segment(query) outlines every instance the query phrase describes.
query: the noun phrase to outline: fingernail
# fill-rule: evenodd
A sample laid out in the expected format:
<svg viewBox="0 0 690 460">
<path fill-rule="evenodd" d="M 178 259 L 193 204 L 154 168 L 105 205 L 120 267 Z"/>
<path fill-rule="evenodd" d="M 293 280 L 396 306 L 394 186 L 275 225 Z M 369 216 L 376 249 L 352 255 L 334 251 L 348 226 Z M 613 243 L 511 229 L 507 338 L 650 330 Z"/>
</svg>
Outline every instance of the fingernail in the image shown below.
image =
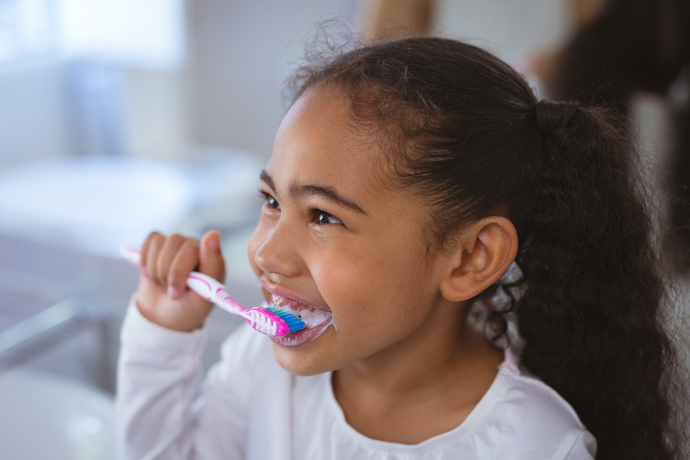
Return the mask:
<svg viewBox="0 0 690 460">
<path fill-rule="evenodd" d="M 214 235 L 210 237 L 209 236 L 207 243 L 207 247 L 212 250 L 218 250 L 220 245 L 220 239 L 218 235 Z"/>
<path fill-rule="evenodd" d="M 175 287 L 171 286 L 169 286 L 167 292 L 168 290 L 168 296 L 171 298 L 175 299 L 179 297 L 179 292 Z"/>
</svg>

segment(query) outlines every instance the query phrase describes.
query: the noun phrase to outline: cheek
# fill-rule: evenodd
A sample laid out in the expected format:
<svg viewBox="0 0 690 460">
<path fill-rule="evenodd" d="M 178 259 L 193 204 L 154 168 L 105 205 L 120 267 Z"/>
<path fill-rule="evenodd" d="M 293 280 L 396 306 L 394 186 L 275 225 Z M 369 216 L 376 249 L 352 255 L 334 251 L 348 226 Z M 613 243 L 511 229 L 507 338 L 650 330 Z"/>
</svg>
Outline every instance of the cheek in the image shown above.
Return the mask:
<svg viewBox="0 0 690 460">
<path fill-rule="evenodd" d="M 420 288 L 419 284 L 425 282 L 425 277 L 418 269 L 418 261 L 410 261 L 407 254 L 388 254 L 384 252 L 385 256 L 372 256 L 371 251 L 369 255 L 352 253 L 346 258 L 340 257 L 340 261 L 320 266 L 318 270 L 313 270 L 312 274 L 317 281 L 321 294 L 334 311 L 335 317 L 341 316 L 341 321 L 360 320 L 362 315 L 372 319 L 376 318 L 382 321 L 398 315 L 401 307 L 414 304 Z"/>
</svg>

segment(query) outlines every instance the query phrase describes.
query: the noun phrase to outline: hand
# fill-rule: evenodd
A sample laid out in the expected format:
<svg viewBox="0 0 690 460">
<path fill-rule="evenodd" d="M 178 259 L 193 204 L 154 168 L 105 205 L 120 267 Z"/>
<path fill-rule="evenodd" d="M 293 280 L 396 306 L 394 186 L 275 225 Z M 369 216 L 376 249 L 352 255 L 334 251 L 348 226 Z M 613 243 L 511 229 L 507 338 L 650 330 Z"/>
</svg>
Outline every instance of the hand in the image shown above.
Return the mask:
<svg viewBox="0 0 690 460">
<path fill-rule="evenodd" d="M 220 247 L 220 234 L 215 231 L 208 231 L 200 241 L 175 234 L 167 237 L 157 232 L 152 232 L 146 239 L 141 250 L 140 268 L 141 276 L 136 296 L 137 307 L 145 318 L 165 328 L 180 331 L 190 331 L 201 327 L 213 308 L 213 304 L 205 300 L 186 287 L 186 280 L 191 271 L 196 271 L 208 275 L 223 283 L 225 276 L 225 266 Z"/>
</svg>

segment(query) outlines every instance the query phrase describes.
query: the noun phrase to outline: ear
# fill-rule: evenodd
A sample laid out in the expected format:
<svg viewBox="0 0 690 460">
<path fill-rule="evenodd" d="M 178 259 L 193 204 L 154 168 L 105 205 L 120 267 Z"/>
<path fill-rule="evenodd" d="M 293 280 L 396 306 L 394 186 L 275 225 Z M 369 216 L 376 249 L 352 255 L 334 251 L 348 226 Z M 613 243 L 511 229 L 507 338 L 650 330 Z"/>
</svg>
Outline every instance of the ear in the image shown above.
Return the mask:
<svg viewBox="0 0 690 460">
<path fill-rule="evenodd" d="M 446 276 L 440 286 L 442 295 L 446 300 L 457 302 L 470 299 L 478 295 L 490 286 L 502 276 L 515 259 L 518 247 L 518 240 L 517 233 L 513 225 L 508 219 L 498 216 L 492 216 L 478 221 L 467 228 L 463 229 L 457 236 L 459 244 L 450 258 L 451 264 Z"/>
</svg>

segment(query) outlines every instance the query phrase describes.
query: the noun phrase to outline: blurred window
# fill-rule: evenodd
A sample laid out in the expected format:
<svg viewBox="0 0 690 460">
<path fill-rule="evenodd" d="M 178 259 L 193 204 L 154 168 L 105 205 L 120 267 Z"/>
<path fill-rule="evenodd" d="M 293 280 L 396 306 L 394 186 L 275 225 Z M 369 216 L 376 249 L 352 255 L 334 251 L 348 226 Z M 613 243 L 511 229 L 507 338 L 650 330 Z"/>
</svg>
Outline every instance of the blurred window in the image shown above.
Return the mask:
<svg viewBox="0 0 690 460">
<path fill-rule="evenodd" d="M 0 0 L 0 64 L 20 60 L 48 55 L 56 52 L 56 32 L 55 15 L 52 10 L 54 3 L 50 0 Z"/>
<path fill-rule="evenodd" d="M 0 0 L 0 64 L 59 53 L 66 56 L 83 56 L 130 66 L 139 66 L 168 69 L 179 67 L 185 59 L 184 0 Z"/>
</svg>

